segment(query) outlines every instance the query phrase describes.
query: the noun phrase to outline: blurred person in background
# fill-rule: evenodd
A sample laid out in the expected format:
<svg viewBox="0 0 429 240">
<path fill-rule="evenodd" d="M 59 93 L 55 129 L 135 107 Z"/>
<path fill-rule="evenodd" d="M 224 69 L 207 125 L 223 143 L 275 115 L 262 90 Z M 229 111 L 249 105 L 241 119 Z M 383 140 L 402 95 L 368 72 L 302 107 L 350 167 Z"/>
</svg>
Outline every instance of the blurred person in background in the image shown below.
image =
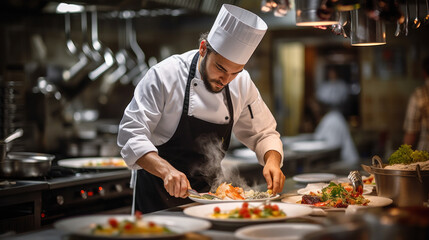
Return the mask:
<svg viewBox="0 0 429 240">
<path fill-rule="evenodd" d="M 316 90 L 316 96 L 317 100 L 312 101 L 311 106 L 318 122 L 318 123 L 314 131 L 314 139 L 326 141 L 329 146 L 341 148 L 340 154 L 341 162 L 345 166 L 356 166 L 359 162 L 359 155 L 351 135 L 348 122 L 346 120 L 341 110 L 347 102 L 349 93 L 349 89 L 343 79 L 339 79 L 336 70 L 331 66 L 328 70 L 328 80 L 320 85 Z"/>
<path fill-rule="evenodd" d="M 429 151 L 429 56 L 424 58 L 422 62 L 423 77 L 424 83 L 423 85 L 415 89 L 410 98 L 408 104 L 405 117 L 404 124 L 404 128 L 405 134 L 403 139 L 403 143 L 410 145 L 415 149 L 420 150 Z"/>
</svg>

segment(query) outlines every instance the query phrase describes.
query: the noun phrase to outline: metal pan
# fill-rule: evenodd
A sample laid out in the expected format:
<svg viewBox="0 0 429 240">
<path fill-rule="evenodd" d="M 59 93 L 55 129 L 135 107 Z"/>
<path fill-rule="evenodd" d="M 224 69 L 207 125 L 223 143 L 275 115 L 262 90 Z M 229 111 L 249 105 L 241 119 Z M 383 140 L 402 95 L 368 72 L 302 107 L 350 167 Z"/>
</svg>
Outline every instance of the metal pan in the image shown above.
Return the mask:
<svg viewBox="0 0 429 240">
<path fill-rule="evenodd" d="M 0 176 L 6 178 L 30 178 L 46 176 L 50 169 L 51 169 L 52 161 L 55 157 L 54 155 L 41 153 L 25 152 L 9 152 L 4 160 L 0 162 Z"/>
</svg>

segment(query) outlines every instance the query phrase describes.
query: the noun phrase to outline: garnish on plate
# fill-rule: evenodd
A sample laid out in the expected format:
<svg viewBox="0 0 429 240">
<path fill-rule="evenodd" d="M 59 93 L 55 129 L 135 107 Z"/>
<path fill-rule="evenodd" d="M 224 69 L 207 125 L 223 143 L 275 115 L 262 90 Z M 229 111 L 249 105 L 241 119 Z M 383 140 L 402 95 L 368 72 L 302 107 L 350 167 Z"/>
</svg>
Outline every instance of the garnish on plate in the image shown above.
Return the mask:
<svg viewBox="0 0 429 240">
<path fill-rule="evenodd" d="M 282 210 L 281 210 L 277 204 L 265 203 L 253 206 L 252 206 L 247 202 L 243 202 L 242 206 L 231 210 L 222 211 L 219 207 L 215 207 L 212 214 L 210 215 L 212 218 L 227 219 L 253 219 L 274 218 L 278 218 L 285 217 L 286 213 Z"/>
<path fill-rule="evenodd" d="M 337 184 L 331 181 L 328 186 L 321 189 L 321 191 L 313 192 L 308 193 L 310 194 L 303 195 L 299 203 L 313 205 L 319 207 L 324 207 L 345 208 L 349 205 L 358 205 L 367 206 L 370 200 L 366 199 L 363 195 L 353 190 L 350 186 L 342 184 Z"/>
</svg>

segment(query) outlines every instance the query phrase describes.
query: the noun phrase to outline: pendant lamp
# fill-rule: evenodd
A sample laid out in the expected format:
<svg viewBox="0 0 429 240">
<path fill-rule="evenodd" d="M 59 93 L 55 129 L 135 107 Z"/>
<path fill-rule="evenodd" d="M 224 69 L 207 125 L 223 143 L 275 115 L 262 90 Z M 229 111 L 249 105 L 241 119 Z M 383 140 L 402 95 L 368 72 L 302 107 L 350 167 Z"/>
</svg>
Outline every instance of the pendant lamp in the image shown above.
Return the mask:
<svg viewBox="0 0 429 240">
<path fill-rule="evenodd" d="M 333 6 L 329 6 L 327 0 L 295 0 L 296 18 L 296 26 L 320 26 L 337 24 L 339 20 L 335 20 L 335 10 Z"/>
<path fill-rule="evenodd" d="M 359 9 L 351 11 L 351 46 L 373 46 L 386 44 L 386 29 L 384 21 L 371 19 L 366 13 L 365 9 Z"/>
</svg>

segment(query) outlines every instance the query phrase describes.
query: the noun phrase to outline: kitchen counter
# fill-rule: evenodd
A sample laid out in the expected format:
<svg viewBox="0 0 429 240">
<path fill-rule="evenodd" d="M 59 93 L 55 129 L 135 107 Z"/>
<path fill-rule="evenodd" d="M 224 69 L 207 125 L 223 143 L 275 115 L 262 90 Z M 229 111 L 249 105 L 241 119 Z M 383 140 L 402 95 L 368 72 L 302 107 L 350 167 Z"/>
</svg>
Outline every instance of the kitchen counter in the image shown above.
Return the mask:
<svg viewBox="0 0 429 240">
<path fill-rule="evenodd" d="M 311 236 L 307 239 L 340 239 L 357 240 L 366 239 L 370 240 L 387 239 L 415 239 L 419 240 L 428 239 L 429 235 L 429 224 L 427 220 L 427 215 L 429 212 L 429 208 L 419 209 L 413 211 L 387 206 L 385 207 L 363 208 L 357 211 L 340 211 L 326 212 L 326 215 L 317 215 L 317 211 L 308 216 L 288 219 L 281 222 L 288 223 L 298 223 L 317 224 L 322 230 Z M 13 234 L 0 236 L 0 239 L 15 240 L 84 240 L 84 238 L 68 234 L 51 227 L 47 227 L 37 231 L 14 235 Z M 239 227 L 220 225 L 213 224 L 209 229 L 204 231 L 186 234 L 178 239 L 183 240 L 231 240 L 235 239 L 234 234 Z M 156 212 L 146 215 L 181 216 L 185 216 L 182 209 L 199 204 L 198 202 Z M 306 184 L 298 183 L 289 178 L 286 181 L 282 196 L 292 195 L 296 194 L 296 190 L 305 186 Z"/>
<path fill-rule="evenodd" d="M 0 235 L 0 239 L 17 240 L 36 240 L 40 239 L 47 240 L 57 240 L 59 239 L 66 240 L 83 239 L 63 232 L 50 226 L 41 230 L 20 234 L 13 235 L 11 232 L 9 236 L 5 235 Z M 196 233 L 188 234 L 184 237 L 179 239 L 214 239 L 225 240 L 234 239 L 234 231 L 239 227 L 229 227 L 213 225 L 210 229 Z M 156 215 L 179 216 L 186 216 L 182 210 L 187 207 L 200 204 L 198 202 L 185 205 L 148 214 L 149 215 Z M 305 217 L 289 219 L 285 222 L 308 223 L 323 223 L 327 217 L 319 216 L 307 216 Z M 293 194 L 297 191 L 295 190 L 306 186 L 304 184 L 297 183 L 291 178 L 287 179 L 282 193 Z M 264 188 L 265 186 L 261 184 L 260 188 Z"/>
</svg>

